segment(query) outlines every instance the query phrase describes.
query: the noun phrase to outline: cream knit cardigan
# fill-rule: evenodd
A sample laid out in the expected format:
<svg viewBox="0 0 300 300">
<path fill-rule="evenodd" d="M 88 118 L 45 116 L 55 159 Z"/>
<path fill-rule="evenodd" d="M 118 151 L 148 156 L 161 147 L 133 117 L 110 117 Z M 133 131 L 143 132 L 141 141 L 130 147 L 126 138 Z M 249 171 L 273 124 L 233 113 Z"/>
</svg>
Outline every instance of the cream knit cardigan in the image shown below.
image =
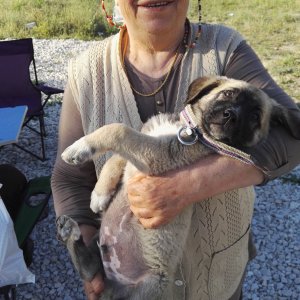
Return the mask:
<svg viewBox="0 0 300 300">
<path fill-rule="evenodd" d="M 192 227 L 187 241 L 186 250 L 179 266 L 169 299 L 182 299 L 197 300 L 213 299 L 217 300 L 228 299 L 233 295 L 240 282 L 249 258 L 248 249 L 249 234 L 255 196 L 252 187 L 231 191 L 195 204 L 192 219 Z M 71 61 L 69 67 L 69 83 L 77 105 L 81 114 L 85 134 L 90 133 L 104 124 L 115 122 L 121 122 L 140 130 L 142 125 L 133 94 L 122 65 L 120 43 L 123 32 L 120 33 L 96 44 L 79 56 Z M 190 50 L 184 55 L 180 68 L 180 78 L 181 86 L 178 90 L 177 100 L 175 110 L 179 111 L 182 107 L 187 94 L 188 86 L 197 77 L 208 75 L 221 75 L 232 53 L 243 39 L 236 31 L 220 25 L 209 25 L 203 24 L 201 37 L 195 48 Z M 104 158 L 95 160 L 95 165 L 98 175 L 104 162 Z M 191 40 L 195 35 L 197 25 L 191 24 Z"/>
</svg>

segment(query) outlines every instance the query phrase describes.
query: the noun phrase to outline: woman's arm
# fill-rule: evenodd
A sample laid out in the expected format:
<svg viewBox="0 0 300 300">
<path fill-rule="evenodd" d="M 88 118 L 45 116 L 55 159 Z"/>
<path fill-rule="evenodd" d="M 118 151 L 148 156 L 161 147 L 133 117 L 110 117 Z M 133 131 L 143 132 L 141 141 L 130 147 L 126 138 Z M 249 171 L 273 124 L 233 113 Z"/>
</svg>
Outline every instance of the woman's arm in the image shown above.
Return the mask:
<svg viewBox="0 0 300 300">
<path fill-rule="evenodd" d="M 71 217 L 80 224 L 88 224 L 98 228 L 99 223 L 96 219 L 97 215 L 93 214 L 89 207 L 90 203 L 90 196 L 96 182 L 96 177 L 95 168 L 93 162 L 90 162 L 79 167 L 66 164 L 61 158 L 61 154 L 64 150 L 67 147 L 84 135 L 82 127 L 81 117 L 69 88 L 67 85 L 65 92 L 61 112 L 59 124 L 59 135 L 57 155 L 51 181 L 55 208 L 56 216 L 58 217 L 65 214 Z"/>
<path fill-rule="evenodd" d="M 61 154 L 64 150 L 67 147 L 84 135 L 82 125 L 80 114 L 77 108 L 69 87 L 67 86 L 65 90 L 59 125 L 59 136 L 57 156 L 52 176 L 51 183 L 54 201 L 56 216 L 67 215 L 71 217 L 79 223 L 83 239 L 88 245 L 98 231 L 99 223 L 98 216 L 92 213 L 90 209 L 90 196 L 96 182 L 96 175 L 93 162 L 86 163 L 82 166 L 72 166 L 65 163 L 61 158 Z M 101 274 L 97 273 L 91 282 L 84 282 L 84 287 L 86 295 L 89 300 L 99 299 L 99 296 L 104 289 L 104 285 Z"/>
<path fill-rule="evenodd" d="M 278 126 L 272 128 L 267 139 L 258 145 L 246 151 L 251 154 L 256 164 L 266 171 L 265 175 L 264 183 L 288 172 L 300 163 L 300 140 L 293 138 L 288 130 L 282 126 Z M 225 67 L 223 75 L 233 78 L 246 81 L 263 90 L 272 98 L 283 106 L 296 111 L 300 116 L 300 112 L 293 100 L 278 86 L 264 67 L 252 48 L 244 41 L 237 48 L 234 52 L 228 63 Z"/>
</svg>

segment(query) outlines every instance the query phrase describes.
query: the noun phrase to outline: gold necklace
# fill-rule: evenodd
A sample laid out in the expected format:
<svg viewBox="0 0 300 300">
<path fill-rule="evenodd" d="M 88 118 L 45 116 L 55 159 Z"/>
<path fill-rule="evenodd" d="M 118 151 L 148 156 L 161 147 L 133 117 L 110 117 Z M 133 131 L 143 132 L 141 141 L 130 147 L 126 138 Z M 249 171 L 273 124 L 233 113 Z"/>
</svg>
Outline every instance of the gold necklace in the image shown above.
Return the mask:
<svg viewBox="0 0 300 300">
<path fill-rule="evenodd" d="M 135 89 L 132 85 L 129 79 L 126 68 L 125 63 L 125 56 L 128 44 L 128 33 L 127 35 L 125 31 L 124 34 L 126 34 L 125 38 L 125 42 L 122 54 L 122 60 L 125 73 L 127 76 L 131 89 L 137 94 L 144 97 L 150 97 L 156 95 L 165 85 L 177 60 L 179 53 L 180 44 L 178 47 L 177 47 L 175 56 L 171 66 L 165 78 L 161 84 L 157 89 L 150 93 L 146 94 L 140 92 Z"/>
</svg>

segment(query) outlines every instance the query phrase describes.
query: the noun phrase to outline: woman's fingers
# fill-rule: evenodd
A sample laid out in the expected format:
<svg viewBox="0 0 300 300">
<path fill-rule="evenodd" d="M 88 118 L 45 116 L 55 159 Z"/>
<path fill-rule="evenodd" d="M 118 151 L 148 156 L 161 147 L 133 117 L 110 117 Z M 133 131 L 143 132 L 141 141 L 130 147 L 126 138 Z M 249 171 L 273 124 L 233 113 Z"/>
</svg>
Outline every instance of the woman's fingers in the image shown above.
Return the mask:
<svg viewBox="0 0 300 300">
<path fill-rule="evenodd" d="M 84 289 L 88 300 L 98 300 L 99 298 L 99 297 L 104 290 L 104 284 L 103 279 L 100 273 L 97 273 L 91 282 L 85 281 L 84 282 Z"/>
<path fill-rule="evenodd" d="M 153 212 L 147 208 L 141 208 L 134 206 L 132 206 L 131 204 L 130 209 L 137 218 L 139 219 L 143 218 L 144 219 L 148 219 L 153 217 Z"/>
<path fill-rule="evenodd" d="M 151 218 L 146 219 L 144 218 L 140 218 L 139 220 L 141 224 L 142 224 L 144 228 L 149 229 L 155 229 L 161 226 L 166 224 L 172 220 L 162 217 L 153 217 Z"/>
</svg>

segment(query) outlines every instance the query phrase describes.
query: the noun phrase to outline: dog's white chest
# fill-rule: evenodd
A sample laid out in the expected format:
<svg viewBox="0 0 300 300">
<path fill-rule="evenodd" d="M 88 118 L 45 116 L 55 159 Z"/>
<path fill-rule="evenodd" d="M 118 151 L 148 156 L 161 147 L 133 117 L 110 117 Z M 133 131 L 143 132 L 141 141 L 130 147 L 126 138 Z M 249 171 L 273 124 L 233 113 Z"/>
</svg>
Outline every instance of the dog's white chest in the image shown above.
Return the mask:
<svg viewBox="0 0 300 300">
<path fill-rule="evenodd" d="M 142 132 L 148 135 L 157 137 L 162 136 L 172 135 L 176 135 L 180 126 L 179 122 L 176 122 L 172 120 L 170 115 L 163 114 L 161 115 L 157 115 L 148 120 L 148 121 L 144 126 L 142 130 Z"/>
</svg>

